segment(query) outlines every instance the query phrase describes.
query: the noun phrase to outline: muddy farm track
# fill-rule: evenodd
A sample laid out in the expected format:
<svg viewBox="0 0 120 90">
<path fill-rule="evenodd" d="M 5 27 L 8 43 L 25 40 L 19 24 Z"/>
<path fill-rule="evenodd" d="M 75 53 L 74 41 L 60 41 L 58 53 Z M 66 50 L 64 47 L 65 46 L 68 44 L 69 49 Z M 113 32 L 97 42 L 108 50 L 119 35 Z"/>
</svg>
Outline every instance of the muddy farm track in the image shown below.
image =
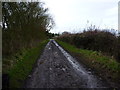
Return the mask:
<svg viewBox="0 0 120 90">
<path fill-rule="evenodd" d="M 43 53 L 40 58 L 37 62 L 37 67 L 35 67 L 33 72 L 30 76 L 26 83 L 25 88 L 105 88 L 109 86 L 102 80 L 97 76 L 92 73 L 92 72 L 85 68 L 82 64 L 78 63 L 76 59 L 75 59 L 61 47 L 53 40 L 50 40 L 48 44 L 46 46 Z"/>
</svg>

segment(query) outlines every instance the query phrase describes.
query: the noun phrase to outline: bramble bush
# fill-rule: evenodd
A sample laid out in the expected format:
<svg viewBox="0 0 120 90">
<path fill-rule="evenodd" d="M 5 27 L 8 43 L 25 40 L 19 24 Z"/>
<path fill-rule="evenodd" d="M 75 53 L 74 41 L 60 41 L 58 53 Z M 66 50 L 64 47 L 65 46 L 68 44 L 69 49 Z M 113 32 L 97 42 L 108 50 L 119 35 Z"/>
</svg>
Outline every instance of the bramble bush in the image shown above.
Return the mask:
<svg viewBox="0 0 120 90">
<path fill-rule="evenodd" d="M 69 43 L 76 46 L 77 48 L 81 48 L 91 50 L 102 52 L 104 54 L 110 56 L 114 58 L 119 62 L 120 62 L 120 36 L 115 36 L 117 35 L 110 33 L 112 32 L 106 31 L 102 31 L 95 29 L 97 30 L 91 30 L 85 31 L 81 33 L 73 34 L 69 34 L 65 35 L 65 34 L 62 35 L 57 38 L 58 39 L 65 42 Z"/>
</svg>

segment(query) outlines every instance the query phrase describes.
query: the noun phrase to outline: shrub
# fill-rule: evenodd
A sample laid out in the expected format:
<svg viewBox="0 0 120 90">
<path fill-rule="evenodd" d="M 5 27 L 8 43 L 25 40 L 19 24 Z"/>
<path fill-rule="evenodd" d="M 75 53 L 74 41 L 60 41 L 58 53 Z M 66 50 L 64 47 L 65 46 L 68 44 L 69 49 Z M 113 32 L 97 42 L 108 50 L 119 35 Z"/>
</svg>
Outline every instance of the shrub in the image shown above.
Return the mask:
<svg viewBox="0 0 120 90">
<path fill-rule="evenodd" d="M 57 38 L 58 39 L 65 42 L 75 45 L 77 48 L 81 48 L 91 50 L 103 52 L 106 55 L 111 56 L 117 59 L 117 61 L 120 61 L 120 36 L 118 37 L 111 33 L 107 31 L 94 30 L 91 30 L 87 31 L 82 32 L 84 33 L 72 34 L 66 35 L 62 35 Z"/>
</svg>

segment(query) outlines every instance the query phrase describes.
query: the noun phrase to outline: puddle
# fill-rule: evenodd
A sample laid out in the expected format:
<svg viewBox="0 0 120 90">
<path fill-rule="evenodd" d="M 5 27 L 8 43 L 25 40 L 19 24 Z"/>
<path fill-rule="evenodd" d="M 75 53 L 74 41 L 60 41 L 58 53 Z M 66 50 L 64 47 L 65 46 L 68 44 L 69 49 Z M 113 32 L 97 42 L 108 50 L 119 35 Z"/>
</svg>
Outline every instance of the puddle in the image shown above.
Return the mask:
<svg viewBox="0 0 120 90">
<path fill-rule="evenodd" d="M 87 83 L 87 87 L 92 88 L 98 87 L 97 81 L 98 82 L 97 78 L 94 77 L 90 71 L 88 71 L 79 63 L 69 54 L 61 47 L 53 40 L 52 39 L 53 42 L 60 50 L 67 59 L 71 65 L 72 65 L 74 69 L 79 75 L 83 77 L 83 78 L 86 82 Z"/>
</svg>

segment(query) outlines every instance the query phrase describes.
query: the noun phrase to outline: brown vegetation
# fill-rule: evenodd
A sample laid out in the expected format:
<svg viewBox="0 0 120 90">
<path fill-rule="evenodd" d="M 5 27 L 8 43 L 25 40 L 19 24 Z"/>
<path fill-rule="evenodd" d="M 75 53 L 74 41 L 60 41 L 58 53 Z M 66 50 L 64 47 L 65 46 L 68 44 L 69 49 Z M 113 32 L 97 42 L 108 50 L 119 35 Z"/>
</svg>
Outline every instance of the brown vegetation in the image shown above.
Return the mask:
<svg viewBox="0 0 120 90">
<path fill-rule="evenodd" d="M 69 43 L 76 46 L 77 48 L 81 48 L 91 50 L 102 52 L 104 54 L 110 56 L 114 58 L 119 62 L 120 62 L 120 36 L 117 36 L 113 34 L 112 33 L 107 31 L 93 30 L 90 30 L 86 31 L 82 32 L 84 33 L 70 34 L 66 34 L 68 35 L 64 34 L 62 35 L 57 38 L 58 39 L 65 42 Z"/>
</svg>

